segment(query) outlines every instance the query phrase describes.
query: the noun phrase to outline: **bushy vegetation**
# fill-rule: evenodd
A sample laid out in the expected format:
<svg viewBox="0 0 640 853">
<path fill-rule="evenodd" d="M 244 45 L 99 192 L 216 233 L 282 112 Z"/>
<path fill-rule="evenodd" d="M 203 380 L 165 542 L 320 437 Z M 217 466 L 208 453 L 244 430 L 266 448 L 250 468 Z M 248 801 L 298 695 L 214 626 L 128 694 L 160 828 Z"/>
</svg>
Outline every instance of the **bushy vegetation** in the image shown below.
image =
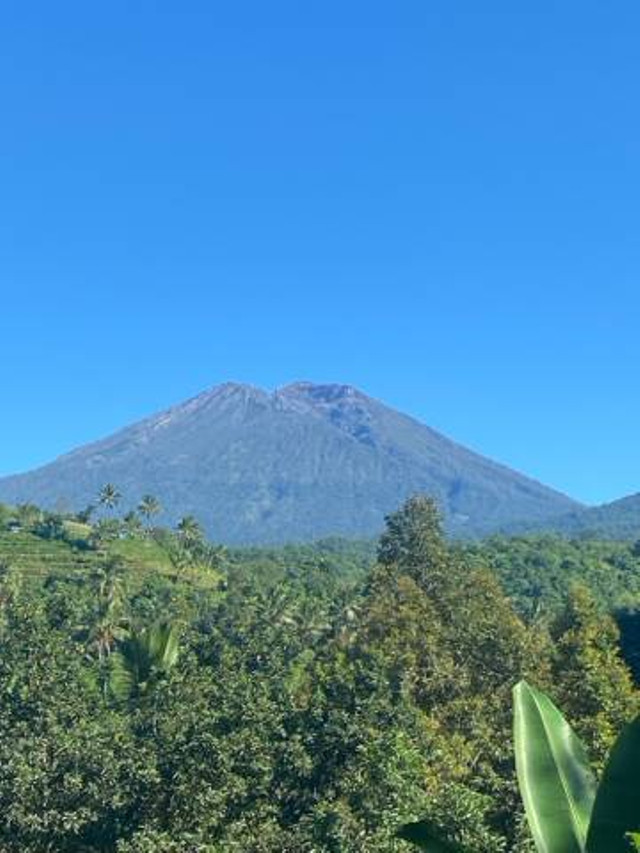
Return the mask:
<svg viewBox="0 0 640 853">
<path fill-rule="evenodd" d="M 619 652 L 618 628 L 608 612 L 612 604 L 635 605 L 637 561 L 630 551 L 626 570 L 605 560 L 590 572 L 568 572 L 563 583 L 541 579 L 535 607 L 527 598 L 534 540 L 496 541 L 468 549 L 444 540 L 434 503 L 415 497 L 389 519 L 375 557 L 370 546 L 332 541 L 286 549 L 226 549 L 206 543 L 193 519 L 183 519 L 174 531 L 154 529 L 152 503 L 128 520 L 117 518 L 116 488 L 106 491 L 101 518 L 44 517 L 36 508 L 0 511 L 0 850 L 7 853 L 231 853 L 400 852 L 412 848 L 397 835 L 400 825 L 422 819 L 471 853 L 533 850 L 518 793 L 511 734 L 511 688 L 524 677 L 546 692 L 564 709 L 599 773 L 620 730 L 638 712 L 640 698 Z M 543 554 L 574 547 L 540 539 Z"/>
<path fill-rule="evenodd" d="M 640 544 L 633 541 L 615 541 L 580 539 L 571 539 L 547 534 L 511 537 L 492 537 L 487 540 L 462 547 L 465 555 L 471 562 L 491 568 L 523 615 L 542 614 L 548 615 L 562 606 L 571 587 L 577 583 L 588 587 L 598 601 L 609 609 L 632 607 L 640 600 Z"/>
<path fill-rule="evenodd" d="M 640 787 L 638 783 L 638 767 L 640 763 L 640 716 L 636 716 L 622 731 L 612 749 L 599 783 L 591 767 L 583 744 L 561 712 L 544 693 L 521 680 L 514 688 L 514 748 L 518 783 L 530 831 L 538 853 L 629 853 L 631 847 L 638 849 L 640 836 Z M 398 832 L 400 837 L 431 853 L 466 853 L 465 848 L 451 840 L 428 819 L 403 825 Z"/>
</svg>

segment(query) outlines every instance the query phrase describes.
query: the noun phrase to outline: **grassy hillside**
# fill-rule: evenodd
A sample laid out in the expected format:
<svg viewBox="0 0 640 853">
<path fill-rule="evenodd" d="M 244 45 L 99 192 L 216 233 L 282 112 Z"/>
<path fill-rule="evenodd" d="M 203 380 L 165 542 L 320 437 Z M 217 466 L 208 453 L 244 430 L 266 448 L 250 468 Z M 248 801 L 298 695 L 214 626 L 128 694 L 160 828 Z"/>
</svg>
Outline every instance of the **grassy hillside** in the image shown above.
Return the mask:
<svg viewBox="0 0 640 853">
<path fill-rule="evenodd" d="M 46 536 L 37 532 L 42 526 L 42 518 L 51 519 L 53 514 L 39 513 L 27 523 L 18 523 L 19 511 L 0 504 L 0 564 L 11 568 L 24 578 L 41 579 L 52 576 L 85 578 L 115 557 L 120 561 L 129 586 L 134 589 L 150 578 L 157 577 L 188 579 L 200 587 L 211 588 L 219 585 L 226 577 L 239 584 L 250 580 L 266 589 L 284 580 L 302 576 L 315 577 L 319 583 L 353 584 L 362 579 L 375 558 L 375 544 L 371 541 L 358 542 L 336 538 L 323 540 L 316 543 L 275 547 L 239 547 L 226 549 L 211 545 L 217 560 L 213 564 L 208 560 L 175 561 L 176 536 L 171 531 L 159 527 L 148 533 L 141 529 L 127 533 L 123 527 L 118 535 L 111 534 L 102 540 L 95 536 L 101 525 L 82 524 L 67 518 L 63 519 L 52 536 L 45 525 Z M 114 517 L 108 524 L 121 524 Z"/>
<path fill-rule="evenodd" d="M 128 584 L 133 588 L 140 586 L 147 578 L 158 576 L 171 577 L 177 573 L 166 549 L 153 540 L 139 537 L 107 542 L 90 546 L 90 527 L 70 524 L 66 527 L 71 539 L 47 539 L 28 530 L 18 529 L 0 529 L 0 564 L 9 567 L 23 578 L 36 580 L 52 576 L 85 578 L 95 572 L 111 559 L 116 558 L 120 561 Z M 205 586 L 218 585 L 222 574 L 209 568 L 201 570 L 197 565 L 183 567 L 180 576 Z"/>
<path fill-rule="evenodd" d="M 10 532 L 0 530 L 0 561 L 10 565 L 25 575 L 41 576 L 58 571 L 68 573 L 87 571 L 95 566 L 100 556 L 99 552 L 79 550 L 62 541 L 47 541 L 29 532 L 23 531 Z"/>
</svg>

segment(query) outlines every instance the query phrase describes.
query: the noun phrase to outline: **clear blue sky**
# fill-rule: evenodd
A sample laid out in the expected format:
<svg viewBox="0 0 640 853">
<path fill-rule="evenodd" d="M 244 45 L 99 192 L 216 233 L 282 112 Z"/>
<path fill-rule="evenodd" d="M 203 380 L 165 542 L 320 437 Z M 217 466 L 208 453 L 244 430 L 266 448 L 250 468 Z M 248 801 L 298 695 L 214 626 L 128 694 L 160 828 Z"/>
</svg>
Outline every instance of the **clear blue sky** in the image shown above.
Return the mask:
<svg viewBox="0 0 640 853">
<path fill-rule="evenodd" d="M 0 363 L 1 367 L 0 474 L 22 470 L 228 378 L 273 387 L 300 378 L 350 382 L 457 439 L 589 503 L 640 490 L 640 109 L 640 7 L 637 0 L 521 3 L 471 0 L 416 2 L 149 2 L 7 2 L 0 31 Z"/>
</svg>

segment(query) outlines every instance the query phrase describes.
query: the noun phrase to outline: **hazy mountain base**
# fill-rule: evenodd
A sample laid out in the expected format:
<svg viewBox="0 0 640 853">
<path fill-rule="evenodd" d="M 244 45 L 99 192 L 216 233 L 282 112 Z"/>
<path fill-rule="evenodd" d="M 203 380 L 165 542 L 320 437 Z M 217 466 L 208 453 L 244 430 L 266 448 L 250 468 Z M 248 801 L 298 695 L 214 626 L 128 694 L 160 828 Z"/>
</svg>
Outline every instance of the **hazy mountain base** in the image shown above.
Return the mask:
<svg viewBox="0 0 640 853">
<path fill-rule="evenodd" d="M 106 543 L 89 564 L 65 571 L 61 553 L 81 553 L 59 541 L 55 568 L 28 575 L 5 566 L 2 572 L 0 690 L 0 845 L 2 851 L 167 851 L 292 851 L 401 851 L 408 848 L 394 836 L 399 823 L 426 815 L 473 851 L 530 850 L 515 789 L 510 742 L 510 689 L 523 674 L 553 695 L 586 740 L 597 763 L 620 727 L 638 706 L 638 696 L 619 657 L 615 625 L 585 590 L 555 603 L 553 618 L 537 610 L 527 622 L 518 617 L 476 550 L 469 555 L 443 541 L 433 505 L 417 499 L 391 518 L 380 548 L 380 564 L 368 571 L 355 559 L 341 567 L 326 554 L 314 561 L 313 550 L 269 556 L 275 571 L 255 572 L 258 552 L 236 552 L 218 571 L 169 563 L 154 571 L 152 562 L 109 561 L 109 551 L 123 542 Z M 166 673 L 158 672 L 124 700 L 110 690 L 110 676 L 127 636 L 159 617 L 179 625 L 182 635 L 179 661 Z M 491 546 L 504 566 L 511 552 L 509 542 Z M 154 551 L 137 538 L 132 542 L 135 554 Z M 638 572 L 632 554 L 627 573 Z M 35 537 L 21 530 L 7 537 Z"/>
</svg>

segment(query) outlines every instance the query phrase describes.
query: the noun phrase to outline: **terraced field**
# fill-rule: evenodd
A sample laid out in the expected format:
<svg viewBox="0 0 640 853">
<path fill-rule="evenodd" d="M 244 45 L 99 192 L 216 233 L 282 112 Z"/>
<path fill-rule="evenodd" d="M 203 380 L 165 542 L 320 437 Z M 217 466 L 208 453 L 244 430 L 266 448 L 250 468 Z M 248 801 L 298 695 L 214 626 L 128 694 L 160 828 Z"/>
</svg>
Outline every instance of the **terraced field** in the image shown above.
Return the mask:
<svg viewBox="0 0 640 853">
<path fill-rule="evenodd" d="M 104 551 L 81 550 L 61 541 L 47 541 L 26 532 L 0 532 L 0 560 L 25 575 L 41 576 L 58 571 L 65 574 L 76 572 L 85 572 L 96 566 L 106 555 Z"/>
<path fill-rule="evenodd" d="M 46 540 L 25 531 L 0 531 L 0 564 L 4 563 L 16 570 L 24 577 L 41 578 L 53 573 L 68 576 L 76 574 L 85 575 L 91 572 L 110 556 L 120 556 L 128 569 L 130 578 L 142 579 L 152 573 L 172 575 L 176 572 L 166 552 L 155 542 L 141 539 L 116 541 L 101 549 L 95 550 L 83 547 L 81 538 L 76 546 L 60 540 Z M 209 569 L 200 569 L 194 567 L 182 571 L 181 577 L 208 588 L 219 584 L 220 574 Z"/>
</svg>

